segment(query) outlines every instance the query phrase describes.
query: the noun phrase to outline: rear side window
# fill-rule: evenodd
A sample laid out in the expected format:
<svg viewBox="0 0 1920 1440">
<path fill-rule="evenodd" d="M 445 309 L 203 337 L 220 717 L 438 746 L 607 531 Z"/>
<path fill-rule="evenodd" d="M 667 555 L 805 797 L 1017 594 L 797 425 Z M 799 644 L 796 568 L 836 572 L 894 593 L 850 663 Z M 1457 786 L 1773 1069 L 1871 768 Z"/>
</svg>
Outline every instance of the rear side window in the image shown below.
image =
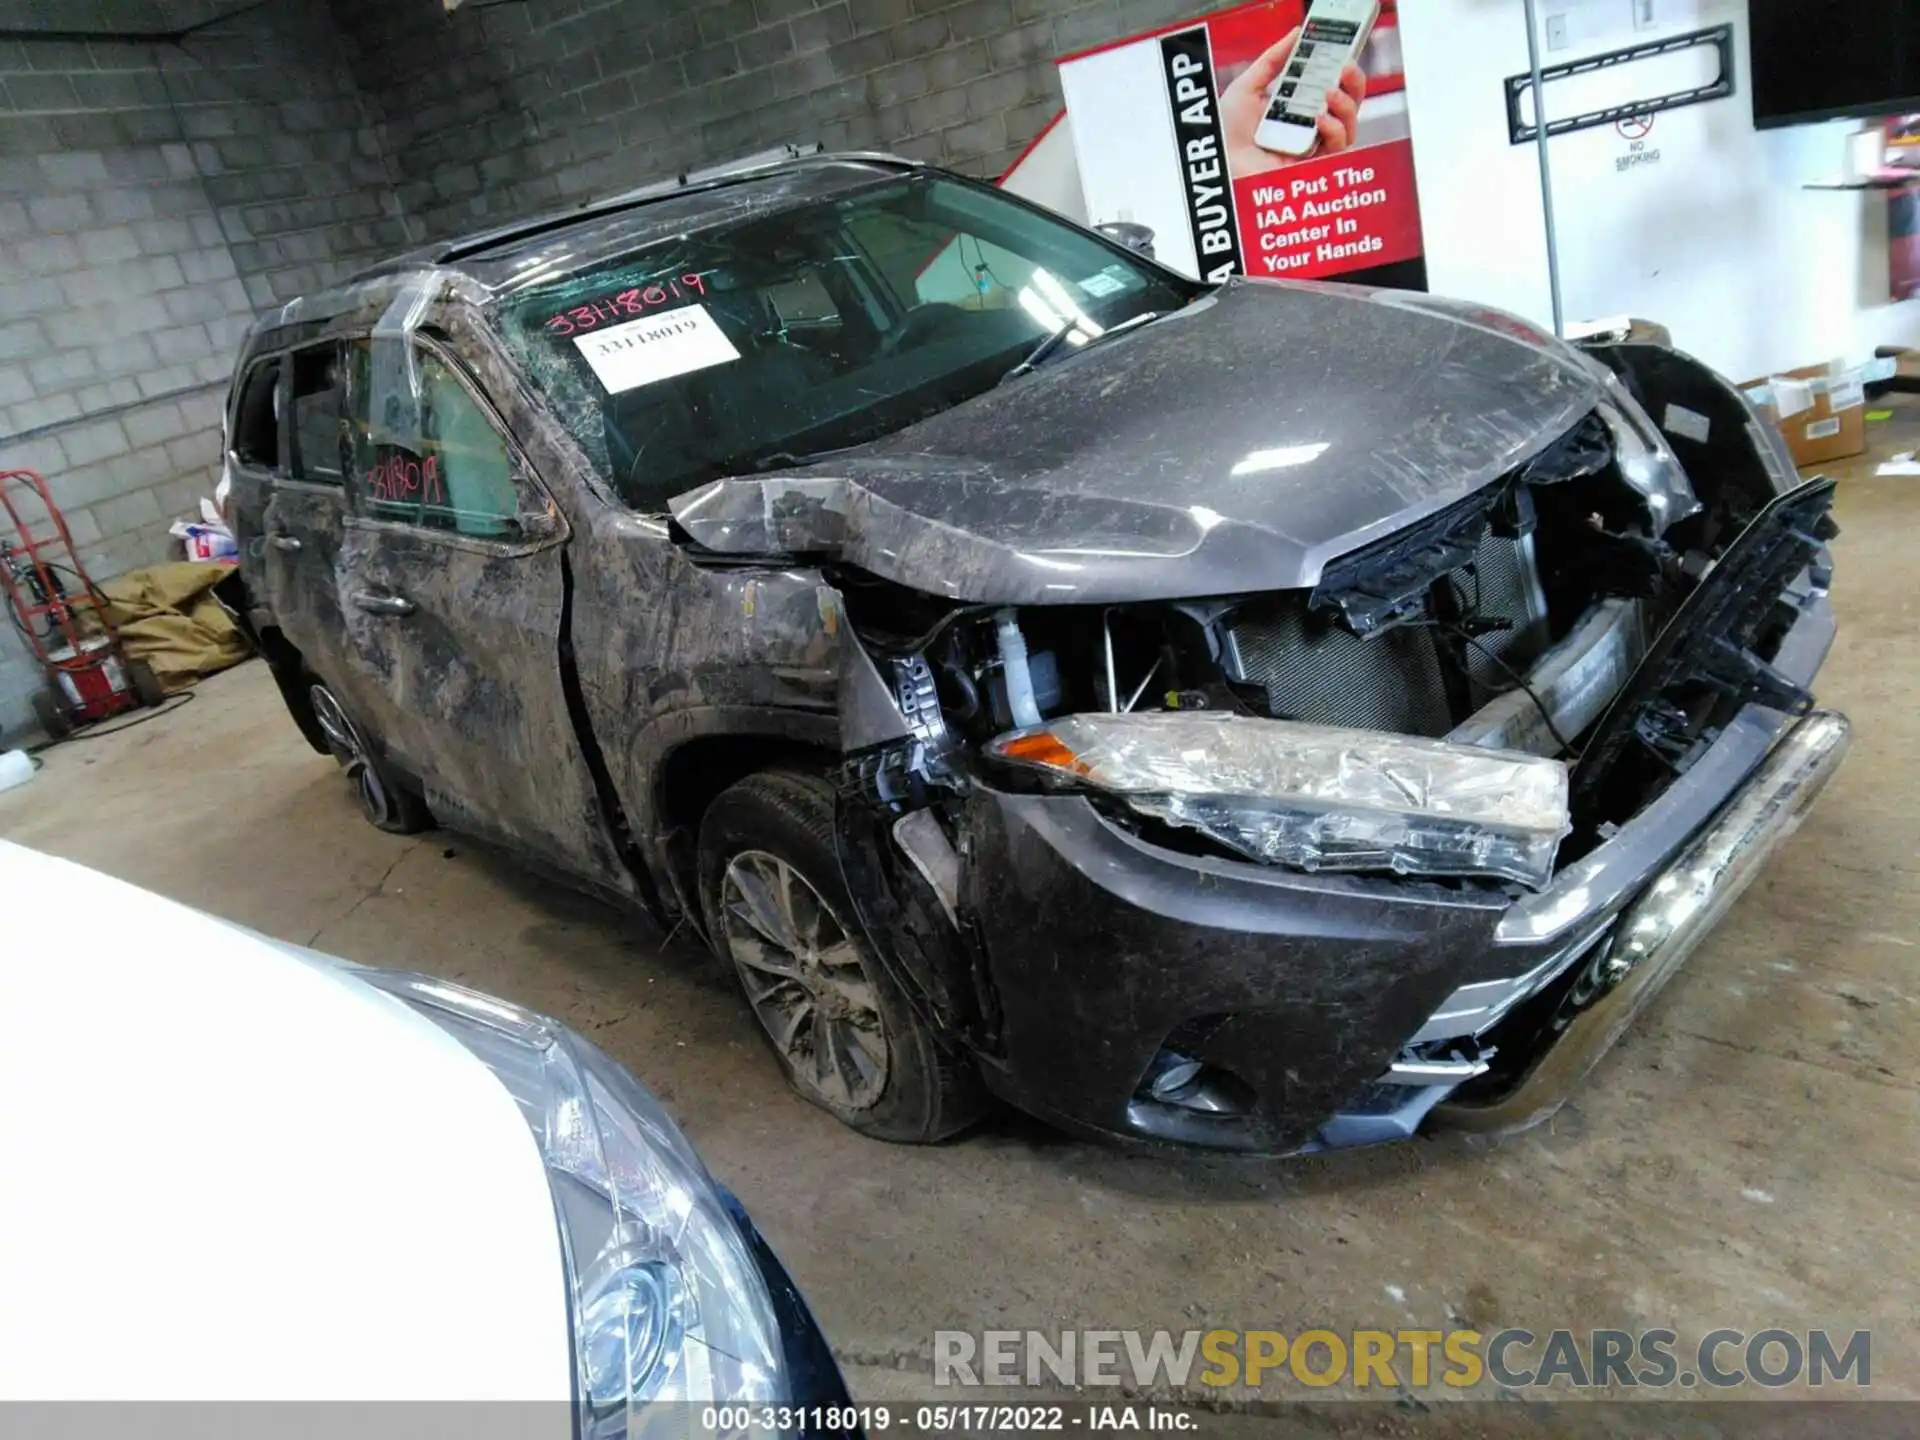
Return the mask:
<svg viewBox="0 0 1920 1440">
<path fill-rule="evenodd" d="M 293 457 L 293 475 L 298 479 L 325 484 L 341 485 L 344 473 L 342 420 L 345 400 L 345 369 L 343 348 L 336 342 L 295 352 L 292 361 Z"/>
<path fill-rule="evenodd" d="M 365 421 L 354 415 L 352 460 L 361 511 L 370 517 L 485 538 L 521 538 L 521 514 L 545 508 L 538 497 L 522 494 L 522 482 L 507 442 L 489 415 L 449 365 L 429 350 L 414 350 L 420 391 L 418 405 L 382 405 L 376 396 L 370 408 L 375 418 Z M 359 347 L 353 356 L 356 395 L 369 395 L 378 380 L 367 347 Z"/>
<path fill-rule="evenodd" d="M 234 419 L 232 448 L 239 461 L 248 466 L 263 469 L 275 469 L 279 466 L 278 384 L 281 361 L 277 357 L 258 362 L 249 370 L 242 385 Z"/>
</svg>

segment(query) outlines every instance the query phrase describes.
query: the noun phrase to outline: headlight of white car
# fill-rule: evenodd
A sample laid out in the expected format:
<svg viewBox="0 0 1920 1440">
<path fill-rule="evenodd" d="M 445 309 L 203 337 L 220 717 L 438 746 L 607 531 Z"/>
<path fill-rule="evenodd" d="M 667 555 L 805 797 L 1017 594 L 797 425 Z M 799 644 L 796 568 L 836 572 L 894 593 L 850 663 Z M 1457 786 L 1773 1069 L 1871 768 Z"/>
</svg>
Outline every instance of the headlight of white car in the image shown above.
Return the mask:
<svg viewBox="0 0 1920 1440">
<path fill-rule="evenodd" d="M 489 996 L 417 974 L 356 969 L 356 976 L 400 998 L 452 1035 L 494 1072 L 519 1104 L 543 1155 L 555 1202 L 569 1285 L 581 1440 L 648 1435 L 647 1408 L 669 1402 L 760 1404 L 786 1399 L 779 1326 L 763 1279 L 711 1178 L 670 1117 L 624 1070 L 579 1035 Z M 685 1411 L 664 1405 L 652 1413 L 665 1419 Z"/>
<path fill-rule="evenodd" d="M 1142 815 L 1199 831 L 1251 858 L 1314 871 L 1388 870 L 1408 875 L 1500 877 L 1540 888 L 1549 880 L 1558 843 L 1570 831 L 1567 770 L 1559 761 L 1390 734 L 1196 712 L 1073 715 L 1004 735 L 990 743 L 989 754 L 1046 776 L 1051 782 L 1111 794 Z"/>
</svg>

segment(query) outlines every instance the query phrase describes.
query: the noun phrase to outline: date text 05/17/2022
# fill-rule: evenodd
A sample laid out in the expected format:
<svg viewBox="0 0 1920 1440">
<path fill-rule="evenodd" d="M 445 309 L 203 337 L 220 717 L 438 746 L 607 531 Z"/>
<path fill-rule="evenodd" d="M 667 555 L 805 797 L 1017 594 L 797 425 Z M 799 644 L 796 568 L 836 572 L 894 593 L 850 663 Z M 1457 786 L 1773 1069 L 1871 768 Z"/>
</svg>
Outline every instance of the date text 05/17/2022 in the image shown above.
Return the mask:
<svg viewBox="0 0 1920 1440">
<path fill-rule="evenodd" d="M 906 1434 L 1011 1435 L 1033 1433 L 1109 1432 L 1197 1433 L 1201 1425 L 1198 1413 L 1179 1407 L 1138 1403 L 1026 1404 L 948 1404 L 905 1405 L 869 1404 L 815 1407 L 729 1405 L 705 1407 L 700 1414 L 701 1429 L 711 1434 L 788 1434 L 797 1429 L 863 1430 L 870 1435 L 894 1431 Z"/>
</svg>

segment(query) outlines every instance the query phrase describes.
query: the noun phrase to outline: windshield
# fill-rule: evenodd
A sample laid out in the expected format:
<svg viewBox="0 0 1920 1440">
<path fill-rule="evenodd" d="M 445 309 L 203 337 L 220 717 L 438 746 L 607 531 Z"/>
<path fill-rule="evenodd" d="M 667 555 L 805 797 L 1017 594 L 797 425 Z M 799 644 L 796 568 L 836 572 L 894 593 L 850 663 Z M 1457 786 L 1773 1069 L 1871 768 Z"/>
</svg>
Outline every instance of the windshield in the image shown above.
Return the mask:
<svg viewBox="0 0 1920 1440">
<path fill-rule="evenodd" d="M 502 318 L 507 344 L 625 503 L 652 512 L 704 480 L 785 463 L 875 439 L 992 388 L 1052 333 L 1066 331 L 1063 352 L 1131 320 L 1184 305 L 1200 288 L 986 188 L 937 177 L 915 176 L 657 243 L 613 263 L 508 298 Z"/>
</svg>

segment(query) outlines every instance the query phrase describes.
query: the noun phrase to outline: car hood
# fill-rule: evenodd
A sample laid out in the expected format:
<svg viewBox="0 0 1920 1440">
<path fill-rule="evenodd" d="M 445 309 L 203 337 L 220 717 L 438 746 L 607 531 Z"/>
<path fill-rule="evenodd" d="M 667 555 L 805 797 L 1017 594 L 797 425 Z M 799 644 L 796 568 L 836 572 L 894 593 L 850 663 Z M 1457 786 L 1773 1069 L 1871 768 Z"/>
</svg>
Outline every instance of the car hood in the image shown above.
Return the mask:
<svg viewBox="0 0 1920 1440">
<path fill-rule="evenodd" d="M 965 601 L 1004 603 L 1125 601 L 1312 586 L 1326 562 L 1481 487 L 1540 450 L 1599 402 L 1604 382 L 1575 351 L 1523 321 L 1497 311 L 1401 291 L 1238 279 L 1176 314 L 1042 369 L 875 443 L 806 469 L 714 482 L 676 498 L 672 513 L 696 545 L 725 554 L 826 554 L 916 589 Z"/>
<path fill-rule="evenodd" d="M 0 841 L 0 898 L 10 942 L 1 948 L 0 1165 L 21 1181 L 0 1188 L 0 1400 L 265 1401 L 537 1401 L 526 1432 L 571 1435 L 573 1374 L 564 1258 L 542 1157 L 512 1097 L 492 1073 L 441 1028 L 345 971 L 90 870 Z M 112 1341 L 115 1307 L 147 1316 L 123 1344 Z"/>
</svg>

